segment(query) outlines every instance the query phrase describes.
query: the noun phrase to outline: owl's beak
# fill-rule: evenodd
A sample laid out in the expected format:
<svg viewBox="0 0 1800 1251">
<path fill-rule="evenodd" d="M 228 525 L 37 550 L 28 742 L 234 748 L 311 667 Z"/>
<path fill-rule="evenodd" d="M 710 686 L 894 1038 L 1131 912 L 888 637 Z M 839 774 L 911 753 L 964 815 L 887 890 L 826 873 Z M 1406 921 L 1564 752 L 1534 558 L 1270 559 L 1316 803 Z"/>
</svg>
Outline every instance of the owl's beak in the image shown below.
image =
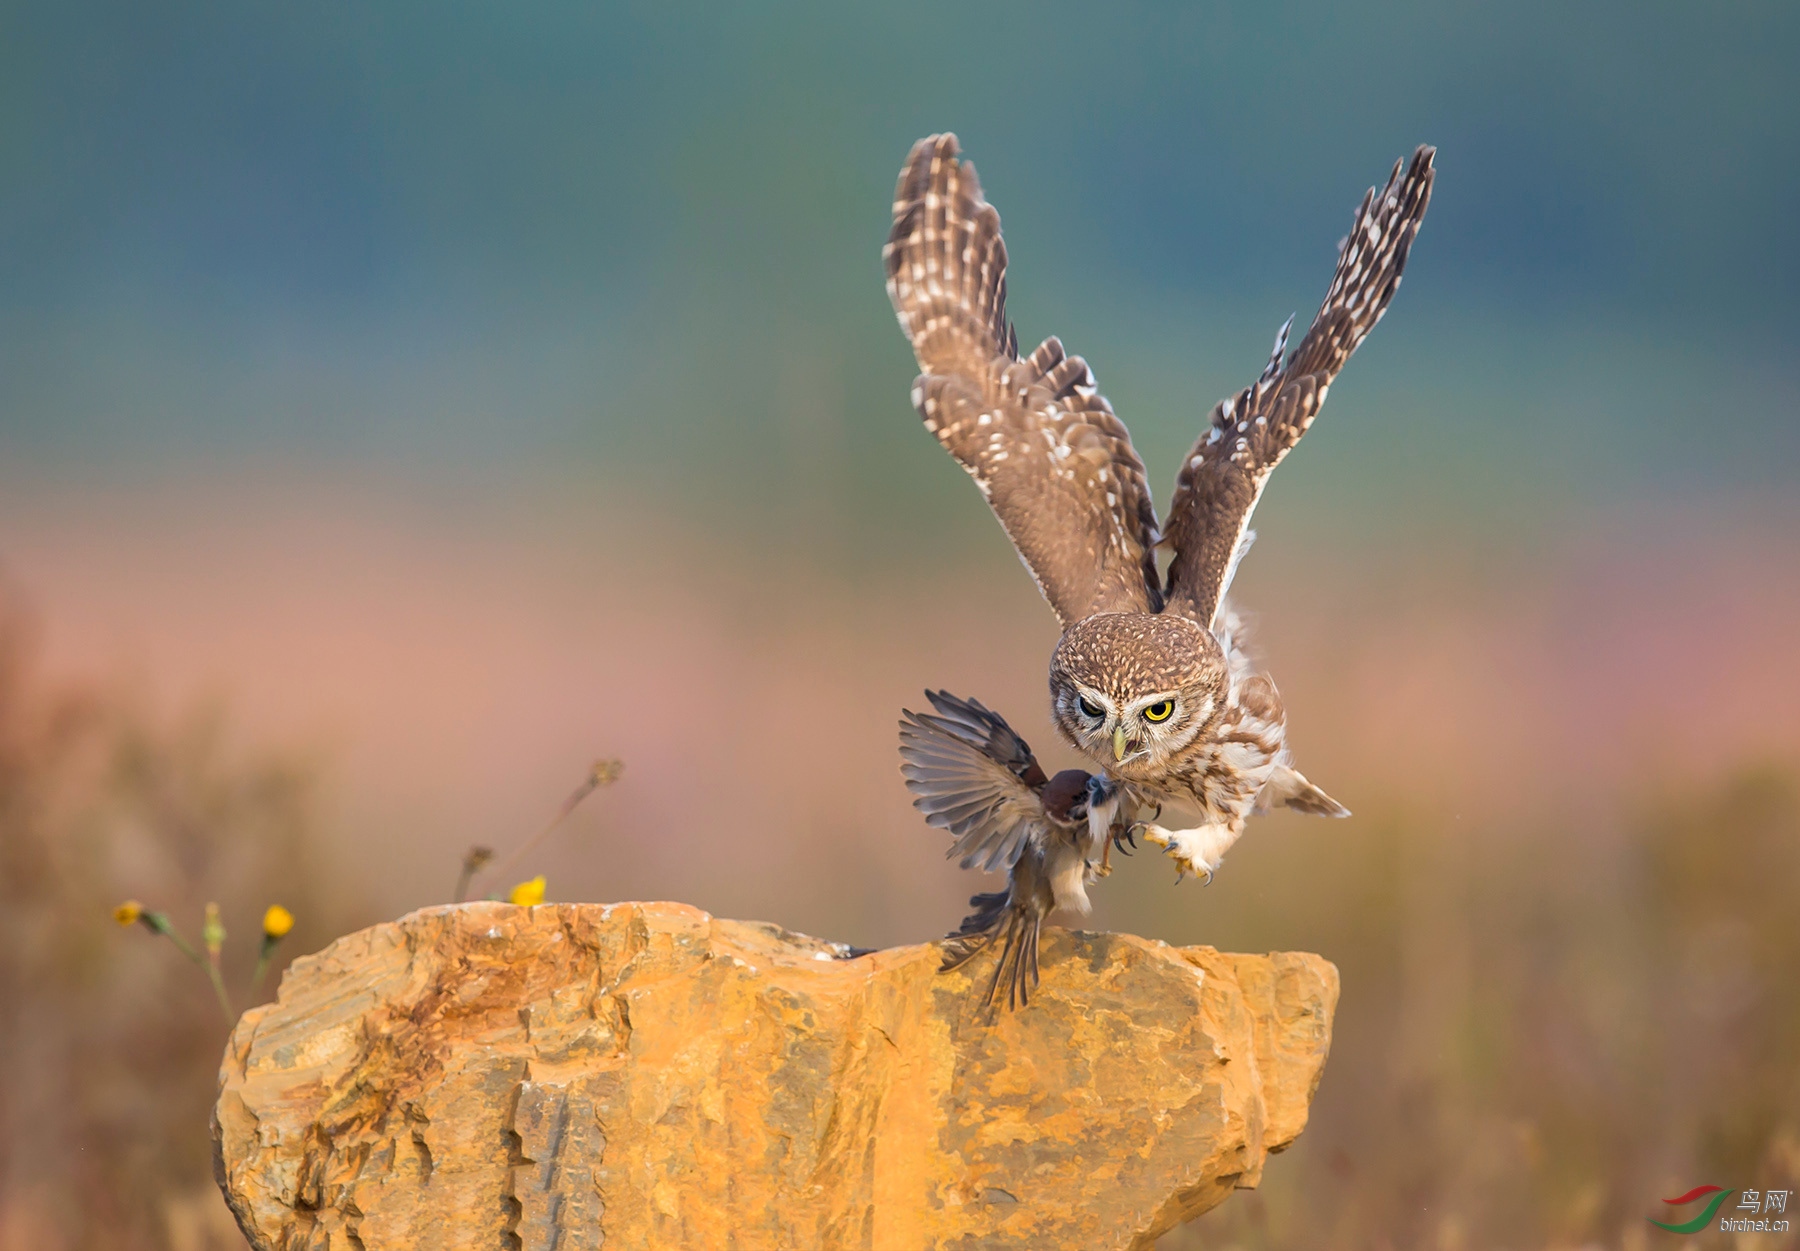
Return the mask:
<svg viewBox="0 0 1800 1251">
<path fill-rule="evenodd" d="M 1128 744 L 1124 728 L 1120 725 L 1115 727 L 1113 742 L 1116 761 L 1122 761 L 1127 753 Z"/>
</svg>

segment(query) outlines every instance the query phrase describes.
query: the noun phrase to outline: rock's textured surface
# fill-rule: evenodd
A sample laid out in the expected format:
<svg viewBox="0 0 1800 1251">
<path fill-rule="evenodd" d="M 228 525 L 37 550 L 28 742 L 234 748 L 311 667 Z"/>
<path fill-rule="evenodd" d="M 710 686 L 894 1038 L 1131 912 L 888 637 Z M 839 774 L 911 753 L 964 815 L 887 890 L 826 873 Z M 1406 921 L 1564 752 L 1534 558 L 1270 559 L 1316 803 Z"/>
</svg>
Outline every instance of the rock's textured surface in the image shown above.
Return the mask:
<svg viewBox="0 0 1800 1251">
<path fill-rule="evenodd" d="M 517 907 L 482 902 L 428 910 L 348 936 L 289 970 L 277 1002 L 245 1014 L 224 1060 L 215 1128 L 221 1184 L 257 1248 L 593 1248 L 1134 1248 L 1259 1179 L 1265 1157 L 1299 1135 L 1326 1056 L 1339 982 L 1332 965 L 1313 955 L 1234 956 L 1118 935 L 1045 930 L 1042 987 L 1026 1009 L 988 1014 L 970 991 L 992 957 L 941 975 L 934 944 L 844 959 L 831 944 L 666 903 Z"/>
</svg>

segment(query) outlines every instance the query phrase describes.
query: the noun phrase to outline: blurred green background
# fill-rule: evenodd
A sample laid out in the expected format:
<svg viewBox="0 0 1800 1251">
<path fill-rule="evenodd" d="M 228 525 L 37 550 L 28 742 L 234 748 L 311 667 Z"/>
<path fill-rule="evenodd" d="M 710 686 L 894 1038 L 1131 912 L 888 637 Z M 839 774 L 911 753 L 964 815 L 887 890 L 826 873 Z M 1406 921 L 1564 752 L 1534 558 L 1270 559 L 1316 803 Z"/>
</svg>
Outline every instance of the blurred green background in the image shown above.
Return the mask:
<svg viewBox="0 0 1800 1251">
<path fill-rule="evenodd" d="M 1301 765 L 1358 813 L 1349 823 L 1263 818 L 1207 889 L 1140 854 L 1098 890 L 1097 925 L 1224 947 L 1316 949 L 1344 971 L 1336 1045 L 1308 1132 L 1263 1183 L 1164 1241 L 1165 1248 L 1653 1246 L 1660 1198 L 1701 1184 L 1777 1188 L 1800 1177 L 1800 499 L 1799 11 L 1790 5 L 992 6 L 246 5 L 0 2 L 0 1051 L 0 1248 L 231 1246 L 209 1180 L 205 1119 L 224 1030 L 194 969 L 105 913 L 125 895 L 167 908 L 191 934 L 207 899 L 222 903 L 242 986 L 263 904 L 279 898 L 301 918 L 285 953 L 449 895 L 465 848 L 525 838 L 601 755 L 628 766 L 533 858 L 556 899 L 673 898 L 867 945 L 922 941 L 955 924 L 976 881 L 948 866 L 898 783 L 892 727 L 927 684 L 990 701 L 1058 764 L 1042 686 L 1054 624 L 979 498 L 910 412 L 911 361 L 885 302 L 879 260 L 895 172 L 914 139 L 955 129 L 1005 218 L 1021 340 L 1055 333 L 1089 360 L 1146 458 L 1159 501 L 1212 402 L 1253 378 L 1283 317 L 1314 310 L 1360 192 L 1419 141 L 1440 147 L 1438 189 L 1401 293 L 1258 512 L 1261 541 L 1235 589 L 1285 696 Z"/>
</svg>

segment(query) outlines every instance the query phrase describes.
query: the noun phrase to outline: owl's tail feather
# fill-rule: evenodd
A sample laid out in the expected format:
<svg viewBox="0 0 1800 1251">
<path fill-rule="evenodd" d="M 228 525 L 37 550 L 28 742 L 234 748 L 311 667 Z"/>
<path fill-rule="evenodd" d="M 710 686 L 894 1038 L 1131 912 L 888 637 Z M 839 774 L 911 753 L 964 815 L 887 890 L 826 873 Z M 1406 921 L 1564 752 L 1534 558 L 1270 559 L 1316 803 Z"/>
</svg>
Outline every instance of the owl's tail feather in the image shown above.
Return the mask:
<svg viewBox="0 0 1800 1251">
<path fill-rule="evenodd" d="M 1337 801 L 1297 770 L 1285 765 L 1277 766 L 1257 798 L 1257 811 L 1267 811 L 1277 806 L 1284 806 L 1309 815 L 1339 818 L 1351 816 L 1350 810 Z"/>
<path fill-rule="evenodd" d="M 998 357 L 1018 359 L 1016 335 L 1006 313 L 1006 252 L 997 211 L 985 201 L 973 163 L 958 160 L 960 149 L 954 133 L 922 139 L 911 151 L 896 186 L 891 233 L 883 251 L 890 301 L 925 373 L 948 373 L 974 355 L 984 363 Z"/>
</svg>

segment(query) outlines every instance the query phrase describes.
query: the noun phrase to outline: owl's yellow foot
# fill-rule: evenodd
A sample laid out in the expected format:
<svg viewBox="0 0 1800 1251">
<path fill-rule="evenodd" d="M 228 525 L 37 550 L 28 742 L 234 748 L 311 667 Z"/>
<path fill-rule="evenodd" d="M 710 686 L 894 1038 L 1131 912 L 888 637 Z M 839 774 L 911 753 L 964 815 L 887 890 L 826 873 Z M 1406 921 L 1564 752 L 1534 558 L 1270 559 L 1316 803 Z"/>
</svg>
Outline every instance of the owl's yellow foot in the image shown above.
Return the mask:
<svg viewBox="0 0 1800 1251">
<path fill-rule="evenodd" d="M 1136 827 L 1147 842 L 1163 847 L 1183 875 L 1192 874 L 1202 879 L 1203 884 L 1209 884 L 1220 866 L 1224 854 L 1236 841 L 1238 833 L 1225 825 L 1207 825 L 1185 830 L 1170 830 L 1152 823 L 1141 823 Z"/>
</svg>

